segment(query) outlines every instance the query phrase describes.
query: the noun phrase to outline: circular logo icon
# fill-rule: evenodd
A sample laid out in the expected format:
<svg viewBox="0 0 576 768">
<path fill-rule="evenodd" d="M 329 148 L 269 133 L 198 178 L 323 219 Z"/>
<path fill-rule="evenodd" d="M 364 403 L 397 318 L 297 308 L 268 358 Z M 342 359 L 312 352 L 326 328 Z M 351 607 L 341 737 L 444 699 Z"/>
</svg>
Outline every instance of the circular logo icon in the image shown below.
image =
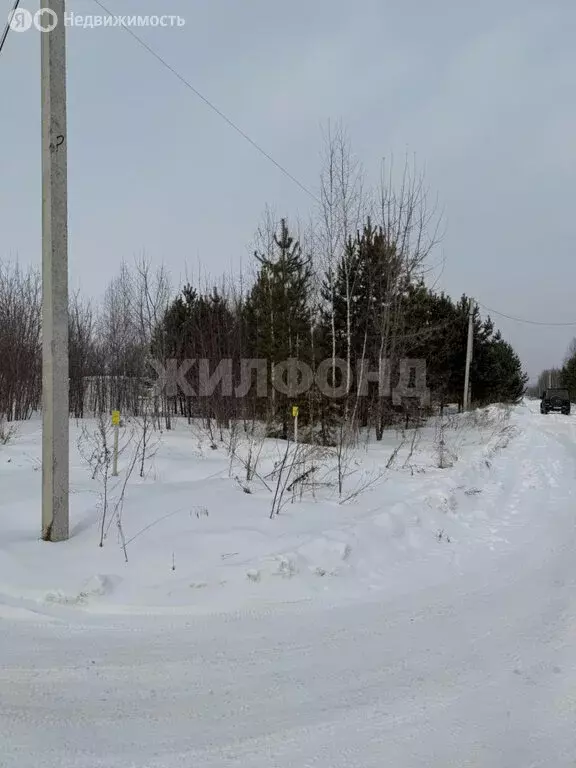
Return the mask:
<svg viewBox="0 0 576 768">
<path fill-rule="evenodd" d="M 26 9 L 18 9 L 11 12 L 8 17 L 8 22 L 10 29 L 16 32 L 21 32 L 29 30 L 32 26 L 33 20 L 32 14 Z"/>
<path fill-rule="evenodd" d="M 42 8 L 34 14 L 34 19 L 33 19 L 35 27 L 41 32 L 50 32 L 55 29 L 58 23 L 58 18 L 56 13 L 51 8 Z"/>
</svg>

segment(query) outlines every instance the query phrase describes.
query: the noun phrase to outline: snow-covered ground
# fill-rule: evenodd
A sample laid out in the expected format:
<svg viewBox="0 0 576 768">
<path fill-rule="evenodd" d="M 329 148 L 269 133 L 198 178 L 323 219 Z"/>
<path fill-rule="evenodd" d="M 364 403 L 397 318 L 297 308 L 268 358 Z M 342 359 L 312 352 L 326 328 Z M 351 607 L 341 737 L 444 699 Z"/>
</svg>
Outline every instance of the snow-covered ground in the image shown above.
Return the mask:
<svg viewBox="0 0 576 768">
<path fill-rule="evenodd" d="M 0 451 L 0 766 L 142 766 L 205 766 L 357 768 L 414 766 L 512 768 L 576 766 L 576 418 L 538 414 L 538 403 L 529 402 L 510 411 L 496 407 L 452 422 L 444 437 L 452 467 L 439 468 L 436 427 L 427 427 L 409 458 L 411 434 L 390 462 L 401 436 L 390 433 L 383 442 L 358 447 L 350 458 L 342 499 L 366 487 L 343 505 L 334 485 L 333 456 L 313 457 L 319 484 L 287 502 L 277 517 L 269 519 L 271 494 L 257 478 L 247 494 L 230 474 L 241 477 L 242 463 L 232 466 L 224 444 L 212 450 L 204 437 L 183 423 L 166 435 L 146 478 L 129 484 L 122 517 L 128 564 L 112 524 L 103 548 L 98 547 L 98 485 L 75 452 L 72 471 L 72 539 L 59 545 L 38 542 L 40 484 L 38 423 L 19 425 L 18 435 Z M 263 450 L 258 472 L 266 483 L 282 448 L 270 441 Z"/>
<path fill-rule="evenodd" d="M 517 447 L 531 437 L 523 426 L 522 410 L 512 416 L 507 409 L 491 408 L 466 417 L 447 417 L 443 463 L 454 465 L 440 469 L 439 436 L 434 422 L 419 434 L 388 432 L 382 442 L 361 443 L 346 457 L 342 493 L 338 491 L 335 451 L 314 452 L 292 476 L 296 477 L 315 467 L 303 492 L 286 492 L 280 514 L 269 519 L 276 488 L 274 465 L 281 459 L 285 444 L 267 440 L 260 451 L 256 477 L 248 484 L 242 460 L 249 451 L 249 440 L 240 440 L 235 451 L 241 460 L 230 460 L 227 435 L 213 443 L 197 426 L 176 421 L 175 430 L 164 433 L 142 480 L 135 471 L 126 490 L 121 528 L 126 542 L 127 563 L 114 515 L 109 511 L 104 546 L 99 548 L 103 485 L 77 451 L 82 427 L 72 423 L 71 540 L 51 546 L 39 541 L 41 467 L 40 422 L 20 423 L 16 437 L 0 449 L 0 517 L 4 534 L 0 543 L 0 615 L 11 607 L 50 611 L 53 605 L 73 605 L 83 612 L 217 611 L 265 602 L 322 597 L 330 601 L 382 590 L 392 594 L 450 576 L 461 562 L 514 545 L 515 510 L 510 505 L 502 516 L 499 505 L 518 484 L 527 483 L 547 489 L 547 480 L 536 462 L 527 473 L 511 459 L 506 447 L 513 438 Z M 108 506 L 113 510 L 129 460 L 130 446 L 120 460 L 120 480 L 110 482 Z"/>
</svg>

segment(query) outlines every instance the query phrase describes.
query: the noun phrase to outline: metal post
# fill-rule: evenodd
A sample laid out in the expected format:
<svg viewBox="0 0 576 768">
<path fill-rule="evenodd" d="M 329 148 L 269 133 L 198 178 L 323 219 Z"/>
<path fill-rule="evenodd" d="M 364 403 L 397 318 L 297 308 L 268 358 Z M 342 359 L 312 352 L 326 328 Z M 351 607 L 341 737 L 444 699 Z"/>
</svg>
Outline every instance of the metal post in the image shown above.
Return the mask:
<svg viewBox="0 0 576 768">
<path fill-rule="evenodd" d="M 299 407 L 296 405 L 292 405 L 292 415 L 294 422 L 293 431 L 294 429 L 294 442 L 297 443 L 298 441 L 298 423 Z"/>
<path fill-rule="evenodd" d="M 115 423 L 114 428 L 114 434 L 113 457 L 113 467 L 112 476 L 117 478 L 118 474 L 118 462 L 119 440 L 119 425 Z"/>
<path fill-rule="evenodd" d="M 463 409 L 468 410 L 470 403 L 470 369 L 472 357 L 473 339 L 473 328 L 474 306 L 474 302 L 470 299 L 469 317 L 468 330 L 467 347 L 465 369 L 465 377 L 463 399 Z"/>
<path fill-rule="evenodd" d="M 67 140 L 66 117 L 65 0 L 43 0 L 43 9 L 38 15 L 41 24 L 48 30 L 41 33 L 42 158 L 42 269 L 43 303 L 42 320 L 43 366 L 42 390 L 43 396 L 42 472 L 42 538 L 47 541 L 62 541 L 69 537 L 69 391 L 68 368 L 68 266 L 67 243 Z"/>
</svg>

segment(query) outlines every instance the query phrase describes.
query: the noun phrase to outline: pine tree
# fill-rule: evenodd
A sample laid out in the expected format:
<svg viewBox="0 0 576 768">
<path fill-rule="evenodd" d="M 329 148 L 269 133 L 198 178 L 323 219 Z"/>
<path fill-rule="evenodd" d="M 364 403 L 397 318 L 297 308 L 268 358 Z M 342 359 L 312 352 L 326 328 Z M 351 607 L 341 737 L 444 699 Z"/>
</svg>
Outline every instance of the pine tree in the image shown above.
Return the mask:
<svg viewBox="0 0 576 768">
<path fill-rule="evenodd" d="M 180 365 L 185 360 L 194 360 L 195 364 L 186 375 L 192 389 L 198 393 L 199 385 L 199 360 L 207 361 L 210 374 L 223 359 L 237 360 L 239 353 L 237 343 L 239 324 L 227 301 L 215 287 L 208 295 L 200 294 L 188 283 L 168 308 L 161 326 L 154 335 L 152 346 L 153 355 L 158 359 L 176 359 Z M 233 410 L 230 396 L 224 397 L 217 387 L 212 395 L 200 398 L 187 397 L 181 391 L 173 400 L 189 418 L 193 415 L 201 415 L 207 419 L 215 417 L 219 425 L 226 423 Z"/>
<path fill-rule="evenodd" d="M 568 388 L 572 400 L 576 400 L 576 340 L 572 342 L 572 343 L 563 367 L 561 377 L 562 385 Z"/>
<path fill-rule="evenodd" d="M 332 404 L 332 413 L 353 421 L 358 418 L 360 424 L 366 426 L 372 414 L 377 426 L 377 436 L 381 437 L 382 401 L 377 395 L 378 385 L 371 386 L 369 397 L 360 399 L 358 395 L 358 387 L 363 376 L 369 371 L 379 370 L 385 359 L 394 355 L 399 300 L 408 283 L 403 277 L 401 265 L 395 246 L 388 241 L 382 228 L 373 227 L 369 219 L 362 232 L 358 232 L 355 239 L 350 238 L 333 274 L 329 272 L 324 277 L 322 290 L 323 308 L 321 323 L 326 352 L 332 357 L 344 360 L 357 387 L 351 389 L 342 407 Z"/>
<path fill-rule="evenodd" d="M 422 281 L 407 291 L 402 310 L 403 318 L 401 344 L 403 356 L 426 361 L 427 385 L 431 390 L 435 401 L 442 407 L 446 404 L 460 399 L 463 386 L 463 370 L 466 351 L 468 317 L 462 308 L 457 308 L 452 299 L 443 293 L 437 294 L 427 288 Z"/>
<path fill-rule="evenodd" d="M 279 419 L 282 424 L 282 436 L 287 439 L 291 398 L 275 390 L 274 365 L 291 359 L 302 361 L 308 364 L 312 363 L 312 354 L 310 333 L 312 318 L 310 303 L 312 276 L 311 261 L 303 253 L 299 242 L 291 236 L 286 220 L 281 219 L 279 234 L 274 237 L 275 252 L 271 254 L 254 253 L 259 266 L 255 283 L 247 299 L 244 317 L 247 332 L 250 357 L 267 360 L 271 388 L 268 411 L 268 419 Z"/>
</svg>

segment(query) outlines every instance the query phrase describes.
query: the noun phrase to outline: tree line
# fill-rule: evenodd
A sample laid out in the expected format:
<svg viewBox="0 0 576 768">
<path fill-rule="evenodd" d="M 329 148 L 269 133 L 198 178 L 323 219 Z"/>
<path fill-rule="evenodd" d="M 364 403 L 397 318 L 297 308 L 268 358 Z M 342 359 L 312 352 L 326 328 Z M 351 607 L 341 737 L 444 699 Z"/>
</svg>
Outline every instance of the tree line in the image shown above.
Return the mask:
<svg viewBox="0 0 576 768">
<path fill-rule="evenodd" d="M 562 366 L 544 370 L 540 374 L 537 382 L 535 386 L 529 388 L 528 393 L 535 397 L 539 397 L 547 388 L 568 388 L 572 402 L 576 400 L 576 337 L 571 342 L 566 353 Z"/>
<path fill-rule="evenodd" d="M 431 286 L 432 258 L 439 240 L 439 220 L 435 206 L 430 207 L 423 177 L 406 164 L 398 181 L 383 172 L 377 192 L 366 192 L 364 172 L 355 162 L 345 131 L 338 129 L 326 138 L 318 208 L 305 227 L 266 211 L 256 235 L 250 274 L 221 279 L 214 287 L 187 283 L 174 293 L 165 267 L 153 268 L 143 259 L 121 267 L 98 306 L 77 294 L 71 297 L 69 312 L 69 342 L 70 412 L 77 419 L 114 408 L 136 415 L 146 407 L 169 428 L 174 415 L 203 419 L 212 428 L 229 426 L 231 421 L 264 422 L 270 434 L 289 437 L 294 404 L 298 406 L 301 428 L 320 442 L 333 442 L 335 430 L 371 429 L 379 439 L 388 426 L 419 418 L 429 405 L 408 391 L 417 385 L 415 361 L 424 361 L 430 403 L 439 407 L 462 402 L 470 296 L 454 299 Z M 26 418 L 41 405 L 41 327 L 40 282 L 36 271 L 0 264 L 0 415 L 9 420 Z M 519 401 L 527 380 L 517 355 L 488 318 L 483 318 L 474 304 L 474 352 L 471 370 L 471 393 L 474 404 Z M 189 387 L 159 393 L 151 387 L 159 368 L 167 369 L 174 360 Z M 219 383 L 200 394 L 206 380 Z M 302 372 L 313 377 L 303 388 Z"/>
</svg>

